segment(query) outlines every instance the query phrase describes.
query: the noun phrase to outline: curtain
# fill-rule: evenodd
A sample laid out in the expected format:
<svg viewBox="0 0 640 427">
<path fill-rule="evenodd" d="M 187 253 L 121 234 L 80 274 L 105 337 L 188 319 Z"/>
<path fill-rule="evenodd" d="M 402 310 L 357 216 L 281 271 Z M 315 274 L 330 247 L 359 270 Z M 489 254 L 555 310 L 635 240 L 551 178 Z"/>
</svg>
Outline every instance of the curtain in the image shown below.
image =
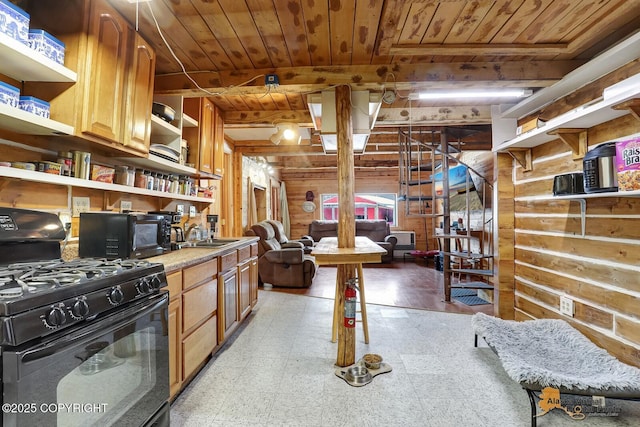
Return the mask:
<svg viewBox="0 0 640 427">
<path fill-rule="evenodd" d="M 247 199 L 248 206 L 247 219 L 247 229 L 250 229 L 252 225 L 256 224 L 258 222 L 257 205 L 255 195 L 254 186 L 252 182 L 250 177 L 248 178 Z"/>
<path fill-rule="evenodd" d="M 279 194 L 280 200 L 279 199 L 280 207 L 280 213 L 281 213 L 283 228 L 284 226 L 285 235 L 291 238 L 290 229 L 290 217 L 288 207 L 286 191 L 284 182 L 282 182 L 280 188 L 280 196 Z"/>
</svg>

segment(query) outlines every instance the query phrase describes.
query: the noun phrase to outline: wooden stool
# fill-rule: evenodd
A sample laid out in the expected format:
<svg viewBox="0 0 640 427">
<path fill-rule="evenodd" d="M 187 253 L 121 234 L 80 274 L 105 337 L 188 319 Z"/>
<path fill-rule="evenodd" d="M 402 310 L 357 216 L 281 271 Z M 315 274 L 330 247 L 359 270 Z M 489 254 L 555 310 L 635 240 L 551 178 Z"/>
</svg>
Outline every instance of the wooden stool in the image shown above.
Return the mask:
<svg viewBox="0 0 640 427">
<path fill-rule="evenodd" d="M 364 278 L 362 264 L 358 262 L 357 267 L 358 290 L 360 295 L 360 302 L 362 321 L 364 336 L 364 340 L 367 345 L 369 342 L 368 327 L 366 310 L 366 306 L 364 284 Z M 337 336 L 338 325 L 340 321 L 340 313 L 338 313 L 338 308 L 337 303 L 339 295 L 338 294 L 339 284 L 336 282 L 336 289 L 334 299 L 334 304 L 332 328 L 332 342 L 336 342 Z"/>
</svg>

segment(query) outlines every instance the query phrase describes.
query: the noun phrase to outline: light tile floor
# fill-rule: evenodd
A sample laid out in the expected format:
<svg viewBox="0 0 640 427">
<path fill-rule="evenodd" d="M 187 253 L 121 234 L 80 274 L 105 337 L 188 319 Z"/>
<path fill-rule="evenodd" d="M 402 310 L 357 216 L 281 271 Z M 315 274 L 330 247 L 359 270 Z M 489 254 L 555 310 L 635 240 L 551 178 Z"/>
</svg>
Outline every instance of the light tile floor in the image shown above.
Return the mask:
<svg viewBox="0 0 640 427">
<path fill-rule="evenodd" d="M 393 367 L 392 372 L 376 376 L 371 383 L 362 387 L 352 387 L 335 374 L 337 344 L 330 342 L 333 300 L 280 293 L 260 290 L 258 305 L 243 326 L 203 369 L 196 378 L 171 405 L 171 426 L 404 426 L 530 426 L 530 406 L 526 393 L 506 375 L 493 352 L 486 347 L 474 348 L 469 315 L 368 305 L 370 344 L 364 345 L 361 325 L 357 324 L 356 360 L 366 353 L 378 353 Z M 557 409 L 538 419 L 538 427 L 555 426 L 640 426 L 640 402 L 607 401 L 623 408 L 619 417 L 591 417 L 576 422 Z"/>
</svg>

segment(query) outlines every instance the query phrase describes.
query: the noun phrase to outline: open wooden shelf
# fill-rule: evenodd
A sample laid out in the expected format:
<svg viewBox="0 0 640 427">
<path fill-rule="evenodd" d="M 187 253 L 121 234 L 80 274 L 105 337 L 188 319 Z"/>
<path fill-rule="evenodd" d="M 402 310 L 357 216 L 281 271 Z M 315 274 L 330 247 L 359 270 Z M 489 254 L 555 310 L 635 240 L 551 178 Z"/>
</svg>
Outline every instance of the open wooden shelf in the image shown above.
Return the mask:
<svg viewBox="0 0 640 427">
<path fill-rule="evenodd" d="M 57 175 L 2 166 L 0 166 L 0 177 L 19 179 L 50 184 L 68 186 L 86 188 L 124 193 L 150 196 L 177 200 L 181 200 L 212 204 L 214 199 L 201 197 L 149 190 L 142 188 L 107 183 Z"/>
</svg>

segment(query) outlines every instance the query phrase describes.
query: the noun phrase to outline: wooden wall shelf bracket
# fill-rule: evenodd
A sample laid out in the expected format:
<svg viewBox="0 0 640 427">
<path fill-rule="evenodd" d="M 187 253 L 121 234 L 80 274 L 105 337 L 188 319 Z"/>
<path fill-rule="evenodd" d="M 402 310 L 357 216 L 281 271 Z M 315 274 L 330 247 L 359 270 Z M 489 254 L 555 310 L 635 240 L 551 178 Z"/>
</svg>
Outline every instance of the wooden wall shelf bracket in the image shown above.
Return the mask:
<svg viewBox="0 0 640 427">
<path fill-rule="evenodd" d="M 532 170 L 532 152 L 530 148 L 511 148 L 506 150 L 507 153 L 523 167 L 524 171 L 528 171 Z"/>
<path fill-rule="evenodd" d="M 588 145 L 587 130 L 580 128 L 561 128 L 548 132 L 548 134 L 557 136 L 573 151 L 573 160 L 582 159 L 586 154 Z"/>
<path fill-rule="evenodd" d="M 632 115 L 638 120 L 640 120 L 640 98 L 635 98 L 629 100 L 613 106 L 612 108 L 616 110 L 625 110 L 625 109 L 629 110 Z"/>
</svg>

